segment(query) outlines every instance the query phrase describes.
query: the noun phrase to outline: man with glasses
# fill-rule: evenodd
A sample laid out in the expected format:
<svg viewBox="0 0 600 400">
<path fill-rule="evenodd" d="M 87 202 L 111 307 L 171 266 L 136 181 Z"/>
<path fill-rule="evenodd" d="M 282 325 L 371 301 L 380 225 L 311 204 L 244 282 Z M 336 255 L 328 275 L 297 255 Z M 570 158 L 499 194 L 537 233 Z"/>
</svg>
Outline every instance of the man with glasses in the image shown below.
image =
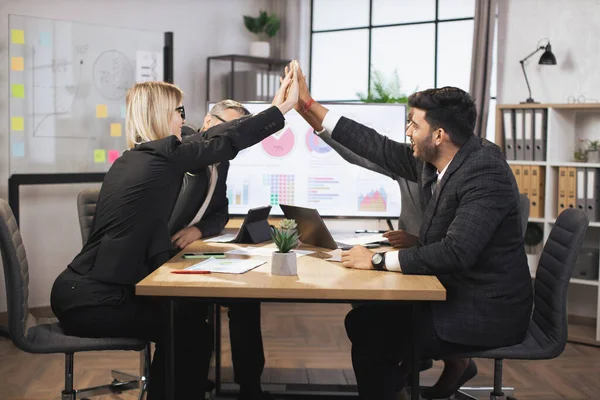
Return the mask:
<svg viewBox="0 0 600 400">
<path fill-rule="evenodd" d="M 226 196 L 226 181 L 230 162 L 226 161 L 195 171 L 187 173 L 169 222 L 169 229 L 174 246 L 179 249 L 183 249 L 193 241 L 220 233 L 229 220 L 228 207 L 228 200 Z M 238 399 L 264 400 L 271 399 L 269 395 L 262 392 L 260 381 L 265 362 L 260 321 L 260 302 L 230 304 L 228 311 L 231 348 L 235 382 L 240 385 L 240 395 Z M 182 140 L 187 141 L 191 135 L 201 135 L 205 138 L 210 138 L 221 130 L 220 124 L 251 114 L 239 103 L 232 100 L 222 100 L 214 105 L 204 118 L 202 129 L 197 132 L 185 124 L 182 129 Z"/>
</svg>

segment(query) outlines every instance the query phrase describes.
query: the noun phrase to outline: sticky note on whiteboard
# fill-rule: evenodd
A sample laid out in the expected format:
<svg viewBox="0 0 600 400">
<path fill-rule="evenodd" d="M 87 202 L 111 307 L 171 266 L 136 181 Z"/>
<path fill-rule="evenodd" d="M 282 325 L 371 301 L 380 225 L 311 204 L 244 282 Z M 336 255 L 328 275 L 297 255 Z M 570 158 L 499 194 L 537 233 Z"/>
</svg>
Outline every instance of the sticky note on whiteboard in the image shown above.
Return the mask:
<svg viewBox="0 0 600 400">
<path fill-rule="evenodd" d="M 25 96 L 25 91 L 24 84 L 12 84 L 11 87 L 11 91 L 12 97 L 17 98 L 24 98 Z"/>
<path fill-rule="evenodd" d="M 40 32 L 39 41 L 40 45 L 45 46 L 50 46 L 52 43 L 52 37 L 50 32 Z"/>
<path fill-rule="evenodd" d="M 96 107 L 96 117 L 99 118 L 106 118 L 108 117 L 108 113 L 107 106 L 106 104 L 98 104 Z"/>
<path fill-rule="evenodd" d="M 115 160 L 119 158 L 120 154 L 118 150 L 109 150 L 108 153 L 108 160 L 111 164 L 115 162 Z"/>
<path fill-rule="evenodd" d="M 110 128 L 110 133 L 112 137 L 121 137 L 122 135 L 122 128 L 121 123 L 111 123 Z"/>
<path fill-rule="evenodd" d="M 24 142 L 13 142 L 11 146 L 12 150 L 12 156 L 15 157 L 24 157 Z"/>
<path fill-rule="evenodd" d="M 102 149 L 95 149 L 94 152 L 94 162 L 97 163 L 105 163 L 106 161 L 106 150 Z"/>
<path fill-rule="evenodd" d="M 121 105 L 120 108 L 120 113 L 122 118 L 126 118 L 126 107 L 125 105 Z"/>
<path fill-rule="evenodd" d="M 24 69 L 24 58 L 22 57 L 11 57 L 11 69 L 14 71 L 23 71 Z"/>
<path fill-rule="evenodd" d="M 14 116 L 16 117 L 11 117 L 11 130 L 14 131 L 24 131 L 24 118 L 19 116 Z"/>
<path fill-rule="evenodd" d="M 25 43 L 25 39 L 24 30 L 15 29 L 11 29 L 11 40 L 13 44 L 23 44 Z"/>
</svg>

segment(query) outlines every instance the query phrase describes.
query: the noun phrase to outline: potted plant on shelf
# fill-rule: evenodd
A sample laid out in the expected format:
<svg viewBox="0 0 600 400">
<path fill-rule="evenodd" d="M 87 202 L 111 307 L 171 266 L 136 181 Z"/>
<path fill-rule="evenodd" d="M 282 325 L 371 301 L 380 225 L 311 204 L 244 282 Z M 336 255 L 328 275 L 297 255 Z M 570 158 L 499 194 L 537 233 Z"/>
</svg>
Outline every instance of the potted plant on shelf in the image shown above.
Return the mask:
<svg viewBox="0 0 600 400">
<path fill-rule="evenodd" d="M 600 140 L 579 139 L 583 143 L 585 143 L 586 148 L 584 148 L 586 155 L 587 162 L 592 163 L 600 163 Z"/>
<path fill-rule="evenodd" d="M 268 15 L 266 11 L 260 10 L 258 17 L 246 16 L 248 15 L 243 16 L 245 25 L 247 29 L 258 37 L 259 41 L 253 41 L 250 45 L 250 56 L 268 58 L 270 55 L 270 44 L 267 40 L 275 35 L 278 31 L 280 27 L 280 19 L 274 14 Z"/>
<path fill-rule="evenodd" d="M 272 275 L 297 275 L 297 262 L 296 255 L 292 250 L 299 244 L 299 237 L 295 220 L 291 219 L 284 219 L 279 223 L 279 228 L 271 227 L 273 240 L 279 251 L 273 253 L 271 265 L 271 271 Z"/>
</svg>

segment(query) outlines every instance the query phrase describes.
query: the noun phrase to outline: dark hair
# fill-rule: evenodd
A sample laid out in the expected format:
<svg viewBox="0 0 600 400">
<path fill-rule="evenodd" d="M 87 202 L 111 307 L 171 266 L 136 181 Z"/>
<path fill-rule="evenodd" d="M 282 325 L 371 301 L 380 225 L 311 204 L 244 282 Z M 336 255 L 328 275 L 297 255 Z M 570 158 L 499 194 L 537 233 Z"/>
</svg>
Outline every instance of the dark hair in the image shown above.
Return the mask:
<svg viewBox="0 0 600 400">
<path fill-rule="evenodd" d="M 425 111 L 425 120 L 431 125 L 432 129 L 443 128 L 449 135 L 451 140 L 455 145 L 460 146 L 467 142 L 474 133 L 477 114 L 475 103 L 468 93 L 456 87 L 441 87 L 443 88 L 429 89 L 417 92 L 409 96 L 408 101 L 408 105 L 412 108 L 421 109 Z"/>
</svg>

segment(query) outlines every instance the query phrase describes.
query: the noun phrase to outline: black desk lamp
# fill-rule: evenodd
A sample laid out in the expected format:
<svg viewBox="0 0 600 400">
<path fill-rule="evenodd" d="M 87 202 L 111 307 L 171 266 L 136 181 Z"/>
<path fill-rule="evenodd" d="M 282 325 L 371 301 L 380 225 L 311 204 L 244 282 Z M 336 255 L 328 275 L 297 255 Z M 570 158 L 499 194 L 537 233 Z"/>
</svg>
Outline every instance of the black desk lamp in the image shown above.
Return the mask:
<svg viewBox="0 0 600 400">
<path fill-rule="evenodd" d="M 541 50 L 545 50 L 539 60 L 538 64 L 543 65 L 557 65 L 556 59 L 554 55 L 551 50 L 551 46 L 549 41 L 545 46 L 538 46 L 538 48 L 523 59 L 518 62 L 520 62 L 529 92 L 529 96 L 526 101 L 520 103 L 536 103 L 533 99 L 531 95 L 531 90 L 526 73 L 525 66 L 525 61 Z"/>
</svg>

